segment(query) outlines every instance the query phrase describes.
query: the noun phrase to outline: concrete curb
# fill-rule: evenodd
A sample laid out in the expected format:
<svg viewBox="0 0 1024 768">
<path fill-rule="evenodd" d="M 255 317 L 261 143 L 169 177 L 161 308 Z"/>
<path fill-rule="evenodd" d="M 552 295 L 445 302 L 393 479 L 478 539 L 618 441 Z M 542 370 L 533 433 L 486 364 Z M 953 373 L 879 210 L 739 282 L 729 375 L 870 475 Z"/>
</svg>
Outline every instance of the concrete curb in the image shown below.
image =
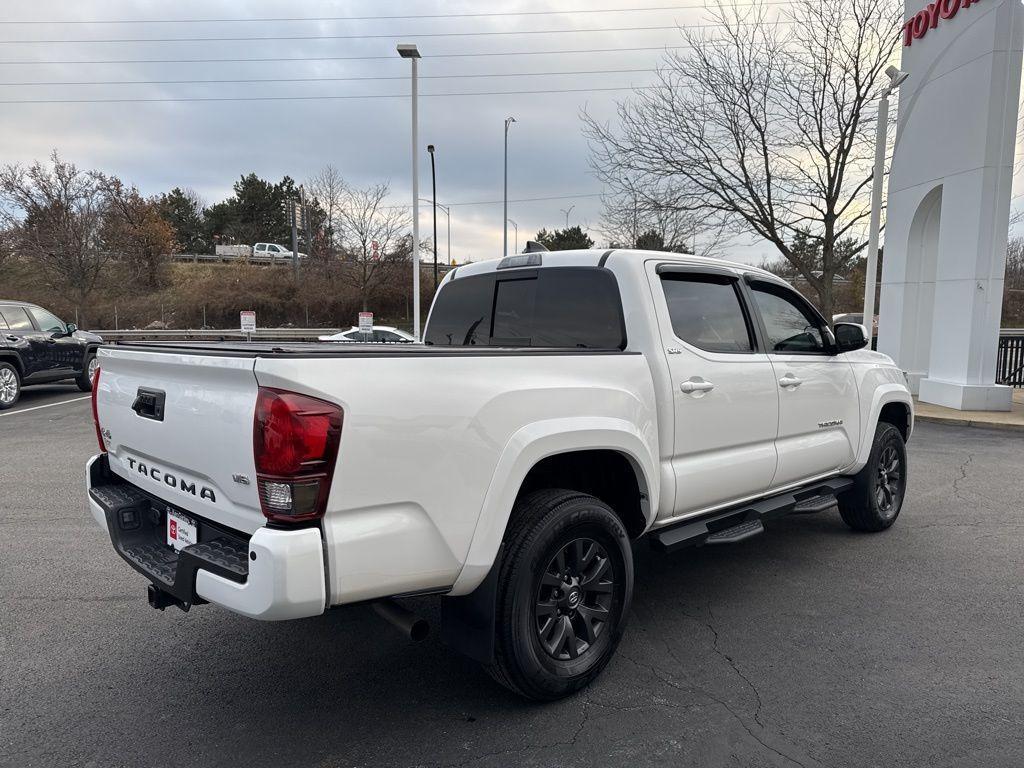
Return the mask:
<svg viewBox="0 0 1024 768">
<path fill-rule="evenodd" d="M 927 422 L 947 425 L 994 429 L 1003 431 L 1024 433 L 1024 424 L 1017 424 L 1001 422 L 961 419 L 949 417 L 927 415 L 923 415 L 919 413 L 915 413 L 915 422 Z"/>
</svg>

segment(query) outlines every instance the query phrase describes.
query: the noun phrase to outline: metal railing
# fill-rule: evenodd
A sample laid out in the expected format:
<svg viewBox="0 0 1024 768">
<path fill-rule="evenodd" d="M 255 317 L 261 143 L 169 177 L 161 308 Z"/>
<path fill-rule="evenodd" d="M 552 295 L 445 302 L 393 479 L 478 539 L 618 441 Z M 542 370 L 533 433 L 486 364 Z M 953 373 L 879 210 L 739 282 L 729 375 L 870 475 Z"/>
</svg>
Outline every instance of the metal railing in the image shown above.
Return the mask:
<svg viewBox="0 0 1024 768">
<path fill-rule="evenodd" d="M 1024 387 L 1024 329 L 1002 329 L 999 337 L 996 368 L 996 383 L 1014 387 Z"/>
<path fill-rule="evenodd" d="M 124 341 L 162 340 L 169 341 L 197 341 L 246 340 L 248 336 L 239 329 L 140 329 L 122 330 L 96 330 L 91 332 L 98 334 L 107 342 Z M 331 335 L 350 328 L 258 328 L 250 336 L 255 340 L 306 341 L 316 341 L 321 335 Z"/>
</svg>

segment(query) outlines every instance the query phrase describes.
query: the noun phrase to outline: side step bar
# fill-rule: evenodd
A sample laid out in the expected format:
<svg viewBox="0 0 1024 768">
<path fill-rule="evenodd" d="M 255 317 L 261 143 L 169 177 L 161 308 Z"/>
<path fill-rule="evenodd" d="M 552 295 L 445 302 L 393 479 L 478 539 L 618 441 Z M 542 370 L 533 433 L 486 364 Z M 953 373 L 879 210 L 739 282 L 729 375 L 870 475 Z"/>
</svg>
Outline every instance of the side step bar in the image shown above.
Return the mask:
<svg viewBox="0 0 1024 768">
<path fill-rule="evenodd" d="M 649 536 L 654 546 L 661 551 L 671 552 L 688 547 L 710 544 L 722 544 L 739 542 L 764 532 L 763 522 L 793 513 L 803 513 L 822 510 L 834 503 L 834 496 L 850 489 L 854 485 L 851 477 L 836 477 L 806 487 L 772 496 L 750 503 L 741 505 L 694 520 L 688 520 L 653 531 Z"/>
</svg>

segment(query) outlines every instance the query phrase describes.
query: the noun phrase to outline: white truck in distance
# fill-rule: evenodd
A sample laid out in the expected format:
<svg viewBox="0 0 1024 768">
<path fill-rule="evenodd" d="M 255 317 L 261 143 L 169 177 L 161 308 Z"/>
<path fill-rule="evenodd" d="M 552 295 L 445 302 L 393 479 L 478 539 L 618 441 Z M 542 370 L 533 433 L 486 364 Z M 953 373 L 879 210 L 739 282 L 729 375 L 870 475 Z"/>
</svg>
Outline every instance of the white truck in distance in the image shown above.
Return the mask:
<svg viewBox="0 0 1024 768">
<path fill-rule="evenodd" d="M 442 597 L 441 639 L 483 663 L 498 681 L 530 699 L 559 698 L 589 683 L 608 662 L 626 626 L 633 588 L 633 544 L 643 536 L 662 550 L 739 541 L 764 532 L 763 521 L 792 512 L 820 511 L 837 502 L 844 522 L 858 531 L 882 531 L 895 522 L 908 480 L 905 445 L 913 426 L 912 400 L 902 373 L 887 356 L 871 351 L 862 325 L 831 327 L 796 291 L 771 274 L 744 265 L 667 253 L 615 250 L 525 254 L 456 268 L 446 276 L 430 311 L 423 344 L 137 343 L 102 347 L 93 403 L 99 448 L 86 470 L 90 509 L 120 555 L 148 579 L 150 604 L 159 608 L 213 603 L 256 620 L 298 619 L 349 603 L 372 601 L 389 620 L 417 636 L 424 626 L 391 598 L 434 593 Z"/>
</svg>

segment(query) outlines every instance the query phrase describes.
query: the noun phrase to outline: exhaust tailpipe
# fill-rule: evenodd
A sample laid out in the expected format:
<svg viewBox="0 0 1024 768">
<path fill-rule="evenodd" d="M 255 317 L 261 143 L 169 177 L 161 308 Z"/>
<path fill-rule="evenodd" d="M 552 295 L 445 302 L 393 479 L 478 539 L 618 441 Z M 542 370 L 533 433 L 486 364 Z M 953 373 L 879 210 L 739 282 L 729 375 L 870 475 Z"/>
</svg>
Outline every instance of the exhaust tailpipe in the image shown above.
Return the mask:
<svg viewBox="0 0 1024 768">
<path fill-rule="evenodd" d="M 428 621 L 390 599 L 373 602 L 372 607 L 377 614 L 414 642 L 419 642 L 425 639 L 429 634 L 430 627 Z"/>
</svg>

